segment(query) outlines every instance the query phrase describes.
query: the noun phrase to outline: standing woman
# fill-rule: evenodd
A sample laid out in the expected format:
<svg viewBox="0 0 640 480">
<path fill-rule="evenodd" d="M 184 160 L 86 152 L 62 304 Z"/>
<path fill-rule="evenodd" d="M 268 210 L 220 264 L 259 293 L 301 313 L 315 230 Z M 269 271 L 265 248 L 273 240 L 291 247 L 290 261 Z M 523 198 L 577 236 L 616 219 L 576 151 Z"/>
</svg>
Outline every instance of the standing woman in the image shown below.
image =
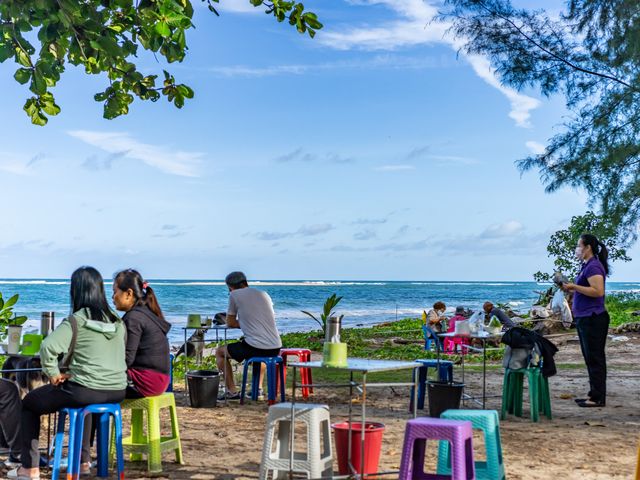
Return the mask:
<svg viewBox="0 0 640 480">
<path fill-rule="evenodd" d="M 21 419 L 21 467 L 8 472 L 7 477 L 22 480 L 39 479 L 39 457 L 38 445 L 41 415 L 53 413 L 63 408 L 80 408 L 91 404 L 108 403 L 119 403 L 125 398 L 126 380 L 125 347 L 125 326 L 118 316 L 109 308 L 105 294 L 103 280 L 99 272 L 91 267 L 81 267 L 72 274 L 70 292 L 72 314 L 66 319 L 42 342 L 40 354 L 43 371 L 49 378 L 50 384 L 36 389 L 27 394 L 23 401 Z M 83 437 L 81 474 L 88 474 L 90 469 L 89 434 L 91 415 L 85 418 L 85 433 Z M 62 354 L 67 354 L 69 372 L 61 373 L 57 357 Z M 75 319 L 77 330 L 76 343 L 72 346 L 73 330 L 71 316 Z"/>
<path fill-rule="evenodd" d="M 170 362 L 169 343 L 166 335 L 172 326 L 165 320 L 153 290 L 137 271 L 132 269 L 127 269 L 116 274 L 113 284 L 113 300 L 116 307 L 119 311 L 126 312 L 123 318 L 127 329 L 126 355 L 127 373 L 130 382 L 127 391 L 127 398 L 137 398 L 160 395 L 166 391 L 170 381 Z"/>
<path fill-rule="evenodd" d="M 563 290 L 574 292 L 573 303 L 573 313 L 576 323 L 582 351 L 588 371 L 590 387 L 588 398 L 575 400 L 580 407 L 604 407 L 606 403 L 606 374 L 607 376 L 605 349 L 610 319 L 605 307 L 605 279 L 609 275 L 608 252 L 605 245 L 592 234 L 584 234 L 580 237 L 576 251 L 576 256 L 584 263 L 574 283 L 563 283 Z"/>
</svg>

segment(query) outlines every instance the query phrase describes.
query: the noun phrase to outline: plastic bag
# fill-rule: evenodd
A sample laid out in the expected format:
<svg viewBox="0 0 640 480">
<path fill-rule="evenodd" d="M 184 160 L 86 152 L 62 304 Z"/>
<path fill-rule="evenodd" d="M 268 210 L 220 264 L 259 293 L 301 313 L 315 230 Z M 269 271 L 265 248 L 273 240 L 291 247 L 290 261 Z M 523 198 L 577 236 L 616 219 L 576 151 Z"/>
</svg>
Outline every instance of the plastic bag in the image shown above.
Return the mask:
<svg viewBox="0 0 640 480">
<path fill-rule="evenodd" d="M 480 330 L 484 328 L 484 317 L 485 315 L 483 311 L 475 311 L 468 320 L 471 333 L 476 333 Z"/>
<path fill-rule="evenodd" d="M 567 301 L 563 291 L 559 288 L 554 295 L 552 301 L 551 305 L 553 312 L 560 314 L 562 322 L 563 328 L 569 328 L 571 325 L 573 320 L 570 308 Z"/>
</svg>

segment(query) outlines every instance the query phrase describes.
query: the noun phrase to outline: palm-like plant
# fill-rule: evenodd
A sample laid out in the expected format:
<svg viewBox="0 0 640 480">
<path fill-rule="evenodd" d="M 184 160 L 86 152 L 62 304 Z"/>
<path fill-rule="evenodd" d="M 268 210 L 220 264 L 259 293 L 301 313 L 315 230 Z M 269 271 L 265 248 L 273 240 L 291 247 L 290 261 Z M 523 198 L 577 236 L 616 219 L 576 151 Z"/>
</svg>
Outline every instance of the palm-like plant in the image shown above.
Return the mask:
<svg viewBox="0 0 640 480">
<path fill-rule="evenodd" d="M 323 311 L 320 315 L 320 319 L 319 319 L 311 313 L 307 311 L 301 311 L 310 317 L 319 324 L 324 334 L 326 334 L 326 327 L 328 319 L 334 314 L 334 309 L 343 298 L 342 296 L 338 297 L 335 293 L 326 299 L 323 307 Z M 340 320 L 345 316 L 340 314 L 339 318 Z"/>
<path fill-rule="evenodd" d="M 19 294 L 14 295 L 5 301 L 3 298 L 2 293 L 0 293 L 0 340 L 6 338 L 7 328 L 10 325 L 23 325 L 27 320 L 27 316 L 16 316 L 13 312 L 13 308 L 19 298 Z"/>
</svg>

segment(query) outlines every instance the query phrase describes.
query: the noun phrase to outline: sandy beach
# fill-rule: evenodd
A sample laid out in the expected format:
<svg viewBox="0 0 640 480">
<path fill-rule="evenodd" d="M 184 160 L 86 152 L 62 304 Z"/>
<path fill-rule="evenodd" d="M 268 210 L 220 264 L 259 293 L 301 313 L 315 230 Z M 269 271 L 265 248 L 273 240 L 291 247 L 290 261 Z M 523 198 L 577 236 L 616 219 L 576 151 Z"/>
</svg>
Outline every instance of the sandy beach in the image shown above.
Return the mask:
<svg viewBox="0 0 640 480">
<path fill-rule="evenodd" d="M 555 338 L 560 350 L 555 359 L 560 367 L 558 374 L 550 379 L 554 420 L 543 419 L 534 425 L 527 417 L 529 407 L 525 401 L 525 418 L 510 417 L 500 425 L 507 478 L 517 480 L 584 479 L 629 479 L 633 477 L 640 432 L 640 373 L 637 366 L 640 361 L 640 334 L 628 334 L 629 341 L 608 341 L 609 374 L 607 408 L 577 408 L 573 400 L 587 391 L 587 378 L 578 344 L 571 335 Z M 212 409 L 192 409 L 181 387 L 177 384 L 176 399 L 179 404 L 179 417 L 185 465 L 175 465 L 171 454 L 165 453 L 164 472 L 156 478 L 179 479 L 215 479 L 224 480 L 257 478 L 267 409 L 266 402 L 248 402 L 242 407 L 237 401 Z M 380 469 L 398 469 L 405 423 L 410 417 L 407 410 L 408 389 L 398 388 L 393 391 L 387 389 L 369 389 L 368 404 L 368 417 L 386 424 Z M 332 422 L 347 418 L 346 392 L 335 389 L 316 390 L 310 401 L 330 404 Z M 488 370 L 488 391 L 493 394 L 501 393 L 502 368 Z M 133 479 L 149 478 L 144 465 L 128 462 L 126 466 L 126 478 Z M 476 391 L 481 385 L 481 373 L 467 371 L 465 379 L 469 389 Z M 490 398 L 487 407 L 500 409 L 500 399 Z M 476 455 L 483 455 L 480 442 L 476 442 Z M 428 457 L 433 463 L 435 454 Z"/>
</svg>

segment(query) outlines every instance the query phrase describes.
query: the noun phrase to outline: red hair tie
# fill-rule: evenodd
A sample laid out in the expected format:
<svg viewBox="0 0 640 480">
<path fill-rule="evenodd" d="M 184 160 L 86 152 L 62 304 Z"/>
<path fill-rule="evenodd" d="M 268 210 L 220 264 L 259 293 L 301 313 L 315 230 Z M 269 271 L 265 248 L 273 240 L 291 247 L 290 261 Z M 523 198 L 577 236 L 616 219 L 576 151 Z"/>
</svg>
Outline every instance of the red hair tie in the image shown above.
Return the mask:
<svg viewBox="0 0 640 480">
<path fill-rule="evenodd" d="M 142 286 L 145 291 L 148 287 L 149 285 L 149 283 L 145 281 Z"/>
</svg>

